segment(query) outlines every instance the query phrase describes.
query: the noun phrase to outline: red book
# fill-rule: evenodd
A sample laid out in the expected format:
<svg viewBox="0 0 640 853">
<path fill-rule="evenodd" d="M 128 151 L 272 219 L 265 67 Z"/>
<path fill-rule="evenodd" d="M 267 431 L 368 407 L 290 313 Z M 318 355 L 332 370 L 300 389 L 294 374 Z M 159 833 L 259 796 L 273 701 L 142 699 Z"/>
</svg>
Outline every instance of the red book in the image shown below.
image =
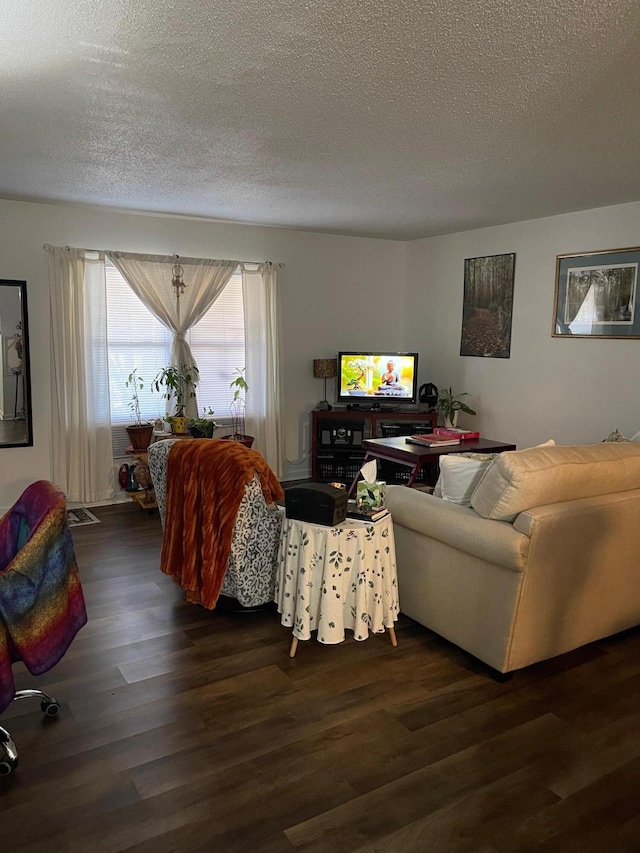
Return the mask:
<svg viewBox="0 0 640 853">
<path fill-rule="evenodd" d="M 410 436 L 406 438 L 406 442 L 411 443 L 420 444 L 426 446 L 443 446 L 460 444 L 460 438 L 448 438 L 444 436 L 431 433 L 426 434 L 419 434 Z"/>
<path fill-rule="evenodd" d="M 478 431 L 459 429 L 461 428 L 448 428 L 436 427 L 433 431 L 434 434 L 450 438 L 457 438 L 462 441 L 467 440 L 474 440 L 480 438 L 480 434 Z"/>
</svg>

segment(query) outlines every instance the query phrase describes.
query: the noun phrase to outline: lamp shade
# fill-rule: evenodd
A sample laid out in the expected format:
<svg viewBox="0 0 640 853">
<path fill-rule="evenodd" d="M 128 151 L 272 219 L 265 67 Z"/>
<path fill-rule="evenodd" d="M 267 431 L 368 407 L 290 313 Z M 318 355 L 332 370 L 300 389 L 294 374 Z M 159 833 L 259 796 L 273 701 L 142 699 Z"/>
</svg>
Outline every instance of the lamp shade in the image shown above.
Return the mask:
<svg viewBox="0 0 640 853">
<path fill-rule="evenodd" d="M 337 359 L 313 359 L 313 372 L 315 378 L 332 378 L 337 376 Z"/>
</svg>

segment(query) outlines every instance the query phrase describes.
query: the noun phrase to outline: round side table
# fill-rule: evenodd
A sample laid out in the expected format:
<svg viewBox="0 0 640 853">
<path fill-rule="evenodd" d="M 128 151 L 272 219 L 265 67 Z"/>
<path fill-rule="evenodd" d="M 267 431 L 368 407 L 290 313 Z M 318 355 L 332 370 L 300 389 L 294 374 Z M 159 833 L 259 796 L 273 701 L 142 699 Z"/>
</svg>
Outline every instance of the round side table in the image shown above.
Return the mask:
<svg viewBox="0 0 640 853">
<path fill-rule="evenodd" d="M 312 631 L 317 631 L 317 640 L 325 645 L 343 642 L 347 628 L 353 632 L 356 640 L 366 640 L 371 633 L 383 633 L 388 628 L 392 644 L 397 645 L 394 624 L 398 617 L 399 605 L 394 537 L 391 515 L 373 523 L 348 519 L 336 528 L 285 518 L 278 558 L 275 597 L 282 624 L 294 628 L 290 657 L 296 654 L 298 641 L 310 639 Z"/>
</svg>

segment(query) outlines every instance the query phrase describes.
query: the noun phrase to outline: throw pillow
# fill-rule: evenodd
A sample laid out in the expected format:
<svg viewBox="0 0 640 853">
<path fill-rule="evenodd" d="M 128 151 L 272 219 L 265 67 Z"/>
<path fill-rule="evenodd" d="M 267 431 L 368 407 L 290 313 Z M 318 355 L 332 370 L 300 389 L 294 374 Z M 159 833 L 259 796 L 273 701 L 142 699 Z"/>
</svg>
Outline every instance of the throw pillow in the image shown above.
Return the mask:
<svg viewBox="0 0 640 853">
<path fill-rule="evenodd" d="M 468 452 L 464 453 L 448 454 L 440 457 L 440 476 L 434 490 L 434 495 L 448 501 L 464 506 L 470 506 L 471 495 L 487 469 L 497 454 L 487 454 Z"/>
</svg>

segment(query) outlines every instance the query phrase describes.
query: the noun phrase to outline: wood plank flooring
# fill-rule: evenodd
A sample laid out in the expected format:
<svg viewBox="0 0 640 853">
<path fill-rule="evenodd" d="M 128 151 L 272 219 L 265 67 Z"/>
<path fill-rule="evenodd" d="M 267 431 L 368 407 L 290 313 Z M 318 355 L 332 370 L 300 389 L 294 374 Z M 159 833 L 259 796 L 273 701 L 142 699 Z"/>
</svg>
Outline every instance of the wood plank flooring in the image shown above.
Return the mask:
<svg viewBox="0 0 640 853">
<path fill-rule="evenodd" d="M 496 683 L 472 657 L 404 617 L 399 624 L 397 650 L 382 635 L 333 647 L 301 642 L 295 660 L 288 657 L 290 635 L 274 612 L 250 613 L 209 612 L 185 602 L 183 592 L 158 570 L 161 533 L 159 518 L 129 504 L 95 509 L 102 524 L 76 528 L 73 533 L 90 619 L 58 667 L 37 680 L 15 665 L 19 687 L 40 686 L 63 702 L 58 720 L 43 720 L 37 702 L 16 702 L 1 718 L 17 742 L 21 764 L 12 777 L 0 779 L 0 852 L 181 853 L 293 853 L 556 853 L 638 853 L 640 849 L 640 630 L 635 629 L 516 674 L 509 683 Z"/>
</svg>

